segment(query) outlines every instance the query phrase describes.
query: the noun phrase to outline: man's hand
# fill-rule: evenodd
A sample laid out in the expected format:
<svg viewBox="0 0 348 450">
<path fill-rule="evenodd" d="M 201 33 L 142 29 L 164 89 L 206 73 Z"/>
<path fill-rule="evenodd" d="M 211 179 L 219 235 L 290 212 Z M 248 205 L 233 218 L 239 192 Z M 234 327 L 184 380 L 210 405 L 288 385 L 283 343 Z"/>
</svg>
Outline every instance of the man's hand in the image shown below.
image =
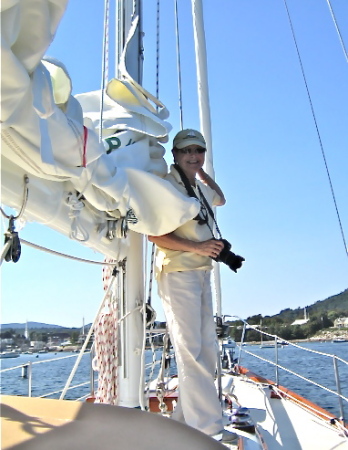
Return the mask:
<svg viewBox="0 0 348 450">
<path fill-rule="evenodd" d="M 148 239 L 152 242 L 161 247 L 170 249 L 174 250 L 185 251 L 195 253 L 202 256 L 207 256 L 212 258 L 216 258 L 224 247 L 224 245 L 221 241 L 214 239 L 210 239 L 205 241 L 199 242 L 194 241 L 182 238 L 177 236 L 173 233 L 169 233 L 169 234 L 161 236 L 148 236 Z"/>
<path fill-rule="evenodd" d="M 212 258 L 216 258 L 220 253 L 224 247 L 224 244 L 220 241 L 215 239 L 211 239 L 206 241 L 200 242 L 195 242 L 194 245 L 194 249 L 193 251 L 198 254 L 204 256 L 208 256 Z"/>
</svg>

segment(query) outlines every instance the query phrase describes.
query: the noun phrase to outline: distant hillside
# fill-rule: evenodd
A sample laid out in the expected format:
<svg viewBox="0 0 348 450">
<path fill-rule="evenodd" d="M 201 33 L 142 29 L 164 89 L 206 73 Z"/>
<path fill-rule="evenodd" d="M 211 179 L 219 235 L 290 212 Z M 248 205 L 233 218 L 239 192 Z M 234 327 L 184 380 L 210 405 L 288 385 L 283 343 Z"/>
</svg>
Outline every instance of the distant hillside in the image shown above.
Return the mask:
<svg viewBox="0 0 348 450">
<path fill-rule="evenodd" d="M 306 306 L 309 317 L 318 316 L 316 315 L 334 313 L 335 317 L 348 317 L 348 288 L 339 294 L 330 297 L 324 300 L 320 300 L 311 305 Z M 265 316 L 272 319 L 280 318 L 283 323 L 291 323 L 297 319 L 302 319 L 304 316 L 304 308 L 291 309 L 290 308 L 280 311 L 280 313 L 273 316 Z M 69 328 L 57 325 L 41 323 L 39 322 L 28 322 L 28 327 L 29 331 L 46 332 L 57 330 L 62 331 L 76 329 L 81 329 L 81 327 L 73 327 Z M 1 331 L 5 331 L 8 329 L 16 330 L 17 333 L 24 333 L 26 323 L 10 323 L 0 325 Z M 85 329 L 88 330 L 92 324 L 85 325 Z M 262 317 L 261 314 L 254 317 Z"/>
<path fill-rule="evenodd" d="M 39 322 L 28 322 L 28 329 L 29 333 L 33 332 L 46 334 L 49 333 L 69 333 L 73 331 L 80 331 L 82 327 L 66 327 L 52 324 L 48 324 Z M 6 324 L 0 324 L 0 333 L 6 333 L 9 329 L 14 330 L 15 333 L 23 335 L 26 327 L 26 323 L 10 323 Z M 92 325 L 91 323 L 85 325 L 85 332 L 87 332 Z"/>
<path fill-rule="evenodd" d="M 317 302 L 311 305 L 306 306 L 309 317 L 316 315 L 332 313 L 336 313 L 337 316 L 348 316 L 348 288 L 341 293 L 330 297 L 324 300 L 317 301 Z M 304 316 L 304 308 L 291 309 L 289 308 L 281 311 L 279 314 L 272 316 L 272 318 L 280 318 L 285 322 L 289 323 L 297 319 L 302 319 Z"/>
<path fill-rule="evenodd" d="M 339 294 L 330 297 L 325 300 L 318 301 L 309 307 L 310 311 L 317 312 L 325 311 L 327 312 L 331 310 L 334 311 L 344 311 L 348 313 L 348 288 L 346 290 Z"/>
<path fill-rule="evenodd" d="M 31 329 L 53 328 L 55 329 L 66 328 L 58 325 L 47 324 L 38 322 L 30 322 L 32 321 L 28 322 L 28 328 Z M 25 329 L 26 325 L 26 323 L 10 323 L 8 324 L 1 324 L 1 329 L 4 330 L 12 328 L 13 329 Z"/>
</svg>

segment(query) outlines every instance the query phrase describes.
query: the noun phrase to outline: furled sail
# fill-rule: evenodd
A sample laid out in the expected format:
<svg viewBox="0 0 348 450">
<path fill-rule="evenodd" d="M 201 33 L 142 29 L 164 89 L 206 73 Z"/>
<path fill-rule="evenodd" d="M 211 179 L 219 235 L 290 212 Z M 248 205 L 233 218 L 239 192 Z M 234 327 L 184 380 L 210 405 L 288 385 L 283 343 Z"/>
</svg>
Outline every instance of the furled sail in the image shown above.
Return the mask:
<svg viewBox="0 0 348 450">
<path fill-rule="evenodd" d="M 101 90 L 72 97 L 72 84 L 67 70 L 60 61 L 43 57 L 53 38 L 68 1 L 40 0 L 3 0 L 1 4 L 2 64 L 2 93 L 1 110 L 2 132 L 2 203 L 19 210 L 23 203 L 24 175 L 28 176 L 28 198 L 23 216 L 27 220 L 43 223 L 63 233 L 82 241 L 87 245 L 112 257 L 119 248 L 110 229 L 117 229 L 117 222 L 121 220 L 130 229 L 140 233 L 157 235 L 168 233 L 197 214 L 199 206 L 194 200 L 185 198 L 161 178 L 167 171 L 162 143 L 166 141 L 171 127 L 165 120 L 167 113 L 163 104 L 152 105 L 150 100 L 157 101 L 132 79 L 124 69 L 122 79 L 110 80 L 105 93 L 102 119 L 99 111 Z"/>
</svg>

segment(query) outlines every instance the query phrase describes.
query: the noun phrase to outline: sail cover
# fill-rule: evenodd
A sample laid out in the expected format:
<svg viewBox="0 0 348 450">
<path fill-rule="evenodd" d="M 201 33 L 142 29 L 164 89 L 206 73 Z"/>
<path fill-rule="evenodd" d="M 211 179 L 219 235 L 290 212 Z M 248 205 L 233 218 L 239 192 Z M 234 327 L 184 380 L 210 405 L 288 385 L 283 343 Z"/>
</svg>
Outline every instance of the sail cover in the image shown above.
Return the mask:
<svg viewBox="0 0 348 450">
<path fill-rule="evenodd" d="M 1 127 L 2 141 L 2 203 L 18 209 L 22 205 L 23 179 L 24 173 L 29 176 L 28 199 L 23 218 L 47 224 L 61 232 L 70 235 L 72 223 L 80 222 L 81 227 L 87 230 L 82 241 L 95 248 L 106 230 L 108 221 L 131 216 L 127 227 L 139 233 L 158 235 L 170 232 L 197 214 L 199 206 L 195 200 L 182 196 L 168 183 L 161 178 L 167 170 L 162 143 L 166 142 L 171 126 L 165 120 L 168 111 L 159 103 L 155 108 L 150 100 L 156 101 L 152 96 L 130 78 L 125 70 L 121 79 L 109 81 L 104 97 L 104 108 L 102 118 L 99 110 L 101 90 L 73 96 L 71 80 L 67 69 L 62 62 L 43 56 L 52 41 L 67 4 L 67 0 L 3 0 L 1 4 L 2 70 Z M 79 203 L 79 212 L 71 220 L 71 197 Z"/>
</svg>

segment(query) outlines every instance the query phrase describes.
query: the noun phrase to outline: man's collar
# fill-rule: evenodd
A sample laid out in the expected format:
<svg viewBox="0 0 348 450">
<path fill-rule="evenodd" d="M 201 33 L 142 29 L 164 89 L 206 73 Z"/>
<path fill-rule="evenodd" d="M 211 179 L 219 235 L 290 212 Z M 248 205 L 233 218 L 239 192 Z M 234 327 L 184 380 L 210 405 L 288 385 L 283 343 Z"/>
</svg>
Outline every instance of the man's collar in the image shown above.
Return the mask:
<svg viewBox="0 0 348 450">
<path fill-rule="evenodd" d="M 179 173 L 176 169 L 173 163 L 170 167 L 170 174 L 174 177 L 176 181 L 182 185 L 184 185 L 184 183 L 183 183 Z"/>
</svg>

